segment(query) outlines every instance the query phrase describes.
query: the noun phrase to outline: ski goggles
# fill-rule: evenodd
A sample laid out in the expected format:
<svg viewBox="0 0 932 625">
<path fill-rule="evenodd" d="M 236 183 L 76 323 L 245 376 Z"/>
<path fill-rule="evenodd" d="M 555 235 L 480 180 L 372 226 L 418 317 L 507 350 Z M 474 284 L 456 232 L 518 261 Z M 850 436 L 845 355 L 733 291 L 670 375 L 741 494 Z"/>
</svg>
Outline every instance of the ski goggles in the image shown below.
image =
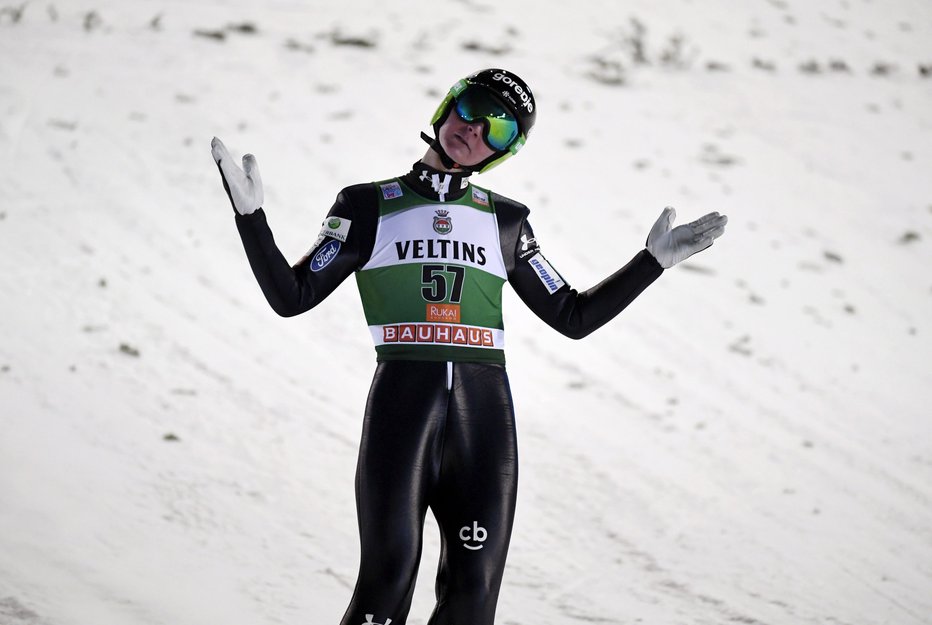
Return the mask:
<svg viewBox="0 0 932 625">
<path fill-rule="evenodd" d="M 485 88 L 466 88 L 454 97 L 455 102 L 454 109 L 457 115 L 464 121 L 468 123 L 481 123 L 483 127 L 482 135 L 485 142 L 492 149 L 498 151 L 508 150 L 518 137 L 520 133 L 517 121 L 513 115 Z"/>
</svg>

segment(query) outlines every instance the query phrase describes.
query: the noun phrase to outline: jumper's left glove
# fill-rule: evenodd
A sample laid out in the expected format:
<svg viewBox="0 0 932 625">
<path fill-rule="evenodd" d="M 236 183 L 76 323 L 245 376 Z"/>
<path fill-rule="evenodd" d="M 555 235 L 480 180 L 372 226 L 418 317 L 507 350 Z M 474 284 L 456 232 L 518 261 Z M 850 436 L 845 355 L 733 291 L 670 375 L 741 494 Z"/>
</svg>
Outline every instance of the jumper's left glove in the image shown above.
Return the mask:
<svg viewBox="0 0 932 625">
<path fill-rule="evenodd" d="M 713 241 L 724 233 L 727 217 L 716 212 L 710 213 L 688 224 L 671 228 L 676 216 L 675 208 L 666 207 L 650 231 L 647 241 L 647 249 L 664 269 L 668 268 L 696 253 L 705 249 L 712 245 Z"/>
<path fill-rule="evenodd" d="M 251 154 L 246 154 L 242 159 L 243 168 L 238 167 L 225 146 L 218 138 L 214 137 L 211 142 L 211 149 L 212 155 L 220 171 L 224 187 L 233 206 L 238 214 L 245 215 L 253 213 L 263 205 L 264 197 L 262 183 L 255 157 Z"/>
</svg>

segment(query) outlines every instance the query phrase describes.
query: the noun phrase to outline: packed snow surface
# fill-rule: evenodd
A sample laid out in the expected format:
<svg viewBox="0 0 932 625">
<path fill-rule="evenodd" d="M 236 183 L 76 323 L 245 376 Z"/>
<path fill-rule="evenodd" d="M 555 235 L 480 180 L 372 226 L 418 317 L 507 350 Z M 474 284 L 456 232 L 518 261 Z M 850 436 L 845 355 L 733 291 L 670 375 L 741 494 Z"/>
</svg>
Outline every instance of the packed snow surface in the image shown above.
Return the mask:
<svg viewBox="0 0 932 625">
<path fill-rule="evenodd" d="M 237 155 L 255 153 L 266 185 L 266 210 L 280 248 L 292 260 L 307 251 L 336 193 L 345 185 L 401 175 L 426 149 L 418 137 L 450 83 L 479 68 L 505 66 L 529 81 L 539 101 L 539 121 L 524 152 L 476 182 L 526 204 L 545 255 L 574 288 L 590 288 L 637 253 L 664 205 L 676 206 L 680 224 L 715 209 L 730 216 L 729 228 L 713 247 L 668 271 L 616 320 L 581 342 L 565 339 L 534 318 L 506 286 L 507 355 L 518 415 L 521 474 L 517 519 L 496 621 L 504 625 L 594 623 L 915 625 L 932 622 L 932 4 L 925 0 L 716 0 L 375 2 L 76 0 L 23 4 L 6 0 L 0 7 L 0 619 L 2 625 L 158 625 L 338 623 L 351 595 L 359 560 L 353 482 L 363 406 L 375 360 L 354 285 L 343 285 L 323 305 L 298 318 L 279 319 L 266 304 L 248 268 L 208 145 L 215 134 Z M 420 580 L 409 623 L 424 625 L 431 610 L 439 537 L 429 518 Z"/>
</svg>

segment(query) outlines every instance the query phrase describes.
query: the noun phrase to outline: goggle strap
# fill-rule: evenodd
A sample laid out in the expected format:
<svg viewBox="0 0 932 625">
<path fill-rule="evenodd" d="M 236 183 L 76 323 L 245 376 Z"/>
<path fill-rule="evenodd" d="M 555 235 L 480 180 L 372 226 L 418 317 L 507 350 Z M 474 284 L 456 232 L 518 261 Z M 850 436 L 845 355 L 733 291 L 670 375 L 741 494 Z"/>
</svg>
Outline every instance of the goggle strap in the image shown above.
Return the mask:
<svg viewBox="0 0 932 625">
<path fill-rule="evenodd" d="M 469 84 L 464 80 L 460 79 L 456 84 L 454 84 L 451 88 L 448 95 L 452 97 L 456 97 L 468 88 Z"/>
<path fill-rule="evenodd" d="M 437 109 L 431 121 L 432 125 L 438 122 L 443 114 L 454 99 L 469 86 L 465 80 L 461 80 L 452 86 Z"/>
</svg>

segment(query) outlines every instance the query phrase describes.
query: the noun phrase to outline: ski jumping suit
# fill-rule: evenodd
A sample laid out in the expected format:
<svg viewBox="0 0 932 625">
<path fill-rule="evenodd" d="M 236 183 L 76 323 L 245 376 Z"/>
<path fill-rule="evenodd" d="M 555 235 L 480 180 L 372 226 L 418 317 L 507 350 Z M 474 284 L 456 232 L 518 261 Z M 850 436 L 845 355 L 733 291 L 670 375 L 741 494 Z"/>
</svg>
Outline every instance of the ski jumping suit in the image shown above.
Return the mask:
<svg viewBox="0 0 932 625">
<path fill-rule="evenodd" d="M 543 257 L 527 219 L 527 207 L 471 184 L 467 177 L 437 171 L 417 162 L 413 170 L 403 177 L 345 188 L 338 196 L 312 249 L 292 267 L 278 250 L 262 210 L 235 218 L 253 272 L 272 308 L 283 317 L 299 314 L 317 305 L 354 271 L 378 358 L 367 404 L 357 467 L 356 492 L 362 559 L 356 589 L 341 625 L 404 624 L 410 607 L 421 552 L 422 530 L 427 508 L 433 510 L 442 534 L 442 550 L 436 585 L 437 602 L 430 625 L 492 625 L 514 517 L 518 468 L 513 406 L 504 364 L 501 294 L 507 280 L 532 311 L 553 328 L 572 338 L 582 338 L 614 317 L 664 271 L 646 249 L 600 284 L 582 293 L 572 289 Z"/>
</svg>

